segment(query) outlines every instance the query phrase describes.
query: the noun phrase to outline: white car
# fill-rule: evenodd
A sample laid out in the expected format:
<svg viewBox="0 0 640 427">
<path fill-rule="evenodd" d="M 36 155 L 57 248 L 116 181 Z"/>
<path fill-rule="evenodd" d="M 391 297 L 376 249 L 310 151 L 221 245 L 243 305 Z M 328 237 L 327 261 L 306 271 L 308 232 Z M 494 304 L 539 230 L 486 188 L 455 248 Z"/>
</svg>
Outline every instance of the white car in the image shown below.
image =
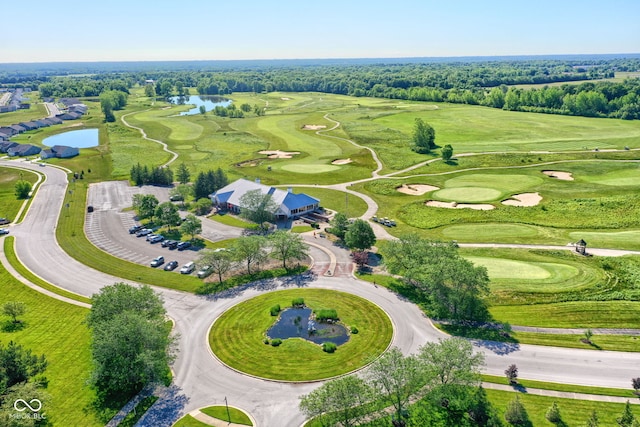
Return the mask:
<svg viewBox="0 0 640 427">
<path fill-rule="evenodd" d="M 164 240 L 164 237 L 161 235 L 149 235 L 147 239 L 150 243 L 155 243 L 160 242 Z"/>
<path fill-rule="evenodd" d="M 9 229 L 5 228 L 0 228 L 0 235 L 9 234 Z"/>
<path fill-rule="evenodd" d="M 193 262 L 189 262 L 183 266 L 180 270 L 180 273 L 183 274 L 191 274 L 195 269 L 195 263 Z"/>
</svg>

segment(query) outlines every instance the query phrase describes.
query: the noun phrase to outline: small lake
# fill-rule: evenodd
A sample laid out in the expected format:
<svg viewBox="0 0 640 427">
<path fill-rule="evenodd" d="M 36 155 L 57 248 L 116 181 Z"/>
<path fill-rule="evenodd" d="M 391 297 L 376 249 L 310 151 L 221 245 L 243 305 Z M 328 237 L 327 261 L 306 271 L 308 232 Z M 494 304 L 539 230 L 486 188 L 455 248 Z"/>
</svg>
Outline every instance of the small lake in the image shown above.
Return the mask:
<svg viewBox="0 0 640 427">
<path fill-rule="evenodd" d="M 50 147 L 57 145 L 70 146 L 70 147 L 85 148 L 94 147 L 99 145 L 99 137 L 98 129 L 85 129 L 81 130 L 68 131 L 45 138 L 42 142 L 43 144 Z"/>
<path fill-rule="evenodd" d="M 332 342 L 338 345 L 344 344 L 349 340 L 349 336 L 345 327 L 338 324 L 326 324 L 313 321 L 314 333 L 309 333 L 309 323 L 312 312 L 311 308 L 290 308 L 282 311 L 278 320 L 267 332 L 267 336 L 272 339 L 277 338 L 283 339 L 299 337 L 318 344 L 326 342 Z"/>
<path fill-rule="evenodd" d="M 178 105 L 195 105 L 195 107 L 188 111 L 180 113 L 180 115 L 189 115 L 200 114 L 200 106 L 204 106 L 207 112 L 211 111 L 218 106 L 226 107 L 230 105 L 232 101 L 224 97 L 212 95 L 191 95 L 187 97 L 180 97 L 176 96 L 170 98 L 171 102 Z"/>
</svg>

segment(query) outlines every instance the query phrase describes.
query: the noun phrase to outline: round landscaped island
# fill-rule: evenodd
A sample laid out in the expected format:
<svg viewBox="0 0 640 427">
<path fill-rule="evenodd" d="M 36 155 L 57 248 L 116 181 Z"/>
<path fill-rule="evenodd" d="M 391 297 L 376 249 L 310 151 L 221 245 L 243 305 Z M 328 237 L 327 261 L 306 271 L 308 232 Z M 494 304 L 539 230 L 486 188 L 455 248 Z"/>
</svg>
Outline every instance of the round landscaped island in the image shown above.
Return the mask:
<svg viewBox="0 0 640 427">
<path fill-rule="evenodd" d="M 392 322 L 386 313 L 375 304 L 353 294 L 323 289 L 294 289 L 267 293 L 243 302 L 231 308 L 216 320 L 209 331 L 209 344 L 216 357 L 225 364 L 238 371 L 258 377 L 284 381 L 310 381 L 326 379 L 356 370 L 371 362 L 389 347 L 393 334 Z M 287 312 L 293 301 L 304 300 L 304 307 L 316 312 L 325 309 L 331 309 L 338 313 L 339 321 L 334 323 L 349 335 L 337 345 L 335 351 L 331 353 L 323 350 L 322 340 L 309 340 L 307 335 L 311 326 L 306 319 L 303 323 L 295 316 L 294 321 L 299 322 L 298 335 L 282 339 L 268 336 L 280 321 L 282 314 Z M 281 307 L 282 311 L 274 313 L 275 306 Z M 273 346 L 275 338 L 280 341 Z"/>
</svg>

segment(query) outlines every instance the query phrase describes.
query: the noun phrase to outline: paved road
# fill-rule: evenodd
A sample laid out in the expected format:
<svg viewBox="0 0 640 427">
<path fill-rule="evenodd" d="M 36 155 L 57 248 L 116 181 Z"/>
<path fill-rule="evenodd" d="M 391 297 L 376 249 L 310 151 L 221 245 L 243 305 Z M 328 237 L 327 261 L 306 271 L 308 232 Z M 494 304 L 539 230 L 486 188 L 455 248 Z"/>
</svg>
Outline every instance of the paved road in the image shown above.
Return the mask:
<svg viewBox="0 0 640 427">
<path fill-rule="evenodd" d="M 208 298 L 161 288 L 155 289 L 163 295 L 168 313 L 175 320 L 179 353 L 174 365 L 175 377 L 174 386 L 153 408 L 144 420 L 145 425 L 168 426 L 180 416 L 200 407 L 222 403 L 226 396 L 229 402 L 252 414 L 259 426 L 270 426 L 298 427 L 305 418 L 297 411 L 298 397 L 314 389 L 317 384 L 292 384 L 261 380 L 239 374 L 218 363 L 210 354 L 207 344 L 207 331 L 214 320 L 231 306 L 266 291 L 301 286 L 342 290 L 359 295 L 376 303 L 389 313 L 395 328 L 393 343 L 406 353 L 415 352 L 423 343 L 443 337 L 417 307 L 385 289 L 352 278 L 338 277 L 309 276 L 278 281 L 262 282 L 247 288 Z M 20 164 L 29 169 L 37 169 L 48 177 L 34 198 L 31 208 L 23 223 L 11 227 L 16 240 L 16 249 L 23 263 L 46 280 L 69 290 L 88 296 L 104 287 L 122 279 L 92 270 L 69 256 L 57 245 L 54 232 L 66 187 L 66 173 L 52 167 L 40 168 L 29 163 L 12 161 L 11 165 Z M 637 376 L 638 355 L 633 353 L 608 352 L 483 342 L 476 342 L 477 347 L 487 355 L 487 366 L 485 371 L 499 376 L 510 363 L 517 363 L 522 378 L 588 385 L 628 388 L 630 378 Z M 0 165 L 8 163 L 0 160 Z"/>
</svg>

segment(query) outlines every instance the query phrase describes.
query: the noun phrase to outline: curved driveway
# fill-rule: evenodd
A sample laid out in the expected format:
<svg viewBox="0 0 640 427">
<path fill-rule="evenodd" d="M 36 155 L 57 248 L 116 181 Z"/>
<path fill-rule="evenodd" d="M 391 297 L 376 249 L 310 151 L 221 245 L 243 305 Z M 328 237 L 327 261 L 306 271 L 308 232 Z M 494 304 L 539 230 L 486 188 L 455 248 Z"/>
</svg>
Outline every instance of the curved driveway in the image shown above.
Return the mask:
<svg viewBox="0 0 640 427">
<path fill-rule="evenodd" d="M 443 337 L 417 307 L 385 289 L 352 278 L 336 277 L 310 277 L 288 278 L 282 281 L 265 281 L 246 288 L 209 298 L 157 287 L 154 289 L 163 295 L 168 313 L 175 320 L 179 352 L 174 365 L 174 385 L 143 419 L 145 425 L 171 425 L 179 416 L 199 407 L 222 403 L 226 396 L 229 403 L 250 412 L 260 426 L 299 426 L 305 418 L 297 409 L 298 397 L 314 389 L 316 384 L 292 384 L 261 380 L 239 374 L 218 363 L 209 352 L 206 339 L 208 329 L 216 317 L 235 304 L 260 293 L 275 289 L 300 286 L 337 289 L 357 294 L 378 304 L 390 314 L 395 326 L 393 345 L 400 347 L 406 353 L 414 352 L 425 342 Z M 27 267 L 46 280 L 71 291 L 90 296 L 102 287 L 122 280 L 117 277 L 92 270 L 69 256 L 59 247 L 55 239 L 55 229 L 59 213 L 64 214 L 63 199 L 67 184 L 66 173 L 50 166 L 43 168 L 26 162 L 0 161 L 0 165 L 22 166 L 45 173 L 47 178 L 40 188 L 24 221 L 12 227 L 12 233 L 16 238 L 16 250 L 21 260 Z M 570 349 L 496 343 L 476 343 L 486 355 L 487 365 L 485 371 L 499 376 L 510 363 L 517 363 L 521 378 L 589 385 L 628 388 L 630 378 L 637 376 L 638 354 Z"/>
</svg>

